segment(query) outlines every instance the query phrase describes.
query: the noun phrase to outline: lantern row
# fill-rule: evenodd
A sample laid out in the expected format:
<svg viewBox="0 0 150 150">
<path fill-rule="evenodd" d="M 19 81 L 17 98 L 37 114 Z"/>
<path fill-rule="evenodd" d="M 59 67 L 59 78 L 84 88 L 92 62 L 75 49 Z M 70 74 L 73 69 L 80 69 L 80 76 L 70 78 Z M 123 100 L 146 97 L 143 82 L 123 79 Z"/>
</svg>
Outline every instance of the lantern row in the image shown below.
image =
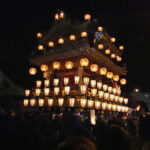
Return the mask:
<svg viewBox="0 0 150 150">
<path fill-rule="evenodd" d="M 119 80 L 120 79 L 120 83 L 121 85 L 125 85 L 127 81 L 125 80 L 127 79 L 123 78 L 121 80 L 119 76 L 120 75 L 116 75 L 109 71 L 108 72 L 106 67 L 101 67 L 100 70 L 99 67 L 97 64 L 91 64 L 90 67 L 90 71 L 96 73 L 99 69 L 99 74 L 100 72 L 100 75 L 105 76 L 109 79 L 113 79 L 113 81 L 118 82 Z M 81 58 L 80 61 L 80 66 L 83 67 L 87 67 L 89 64 L 89 60 L 86 58 Z M 73 69 L 74 64 L 73 63 L 72 61 L 66 61 L 65 64 L 65 68 L 68 69 Z M 53 61 L 52 67 L 53 65 L 53 69 L 58 70 L 59 70 L 61 66 L 60 62 L 56 61 L 54 63 Z M 40 68 L 41 70 L 41 71 L 45 72 L 48 71 L 49 67 L 45 64 L 42 64 Z M 31 68 L 30 67 L 29 72 L 31 75 L 35 75 L 37 72 L 36 68 Z"/>
<path fill-rule="evenodd" d="M 69 98 L 68 100 L 61 97 L 57 99 L 49 98 L 45 99 L 47 100 L 40 98 L 36 100 L 37 99 L 24 99 L 23 103 L 25 107 L 30 106 L 37 106 L 41 107 L 46 106 L 51 107 L 56 106 L 61 107 L 65 106 L 74 107 L 89 108 L 92 109 L 94 108 L 100 110 L 116 111 L 119 112 L 128 112 L 128 107 L 126 106 L 119 105 L 112 103 L 96 101 L 90 100 L 92 99 L 80 98 L 81 99 Z"/>
</svg>

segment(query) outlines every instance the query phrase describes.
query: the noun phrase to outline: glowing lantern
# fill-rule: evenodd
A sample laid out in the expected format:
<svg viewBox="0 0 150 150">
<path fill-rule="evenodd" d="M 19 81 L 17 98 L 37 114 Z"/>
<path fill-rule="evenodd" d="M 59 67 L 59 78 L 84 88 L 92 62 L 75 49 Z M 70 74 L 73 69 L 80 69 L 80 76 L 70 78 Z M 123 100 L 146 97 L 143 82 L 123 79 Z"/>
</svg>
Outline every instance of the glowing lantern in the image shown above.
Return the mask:
<svg viewBox="0 0 150 150">
<path fill-rule="evenodd" d="M 65 16 L 65 15 L 63 11 L 61 11 L 59 16 L 62 20 Z"/>
<path fill-rule="evenodd" d="M 119 97 L 119 103 L 123 103 L 123 99 L 124 101 L 123 97 Z"/>
<path fill-rule="evenodd" d="M 59 44 L 64 44 L 64 39 L 63 38 L 59 38 L 58 41 Z"/>
<path fill-rule="evenodd" d="M 124 103 L 127 104 L 128 104 L 128 98 L 124 98 Z"/>
<path fill-rule="evenodd" d="M 59 14 L 55 14 L 55 20 L 59 20 Z"/>
<path fill-rule="evenodd" d="M 70 40 L 73 41 L 76 39 L 75 35 L 70 35 Z"/>
<path fill-rule="evenodd" d="M 103 31 L 103 27 L 99 26 L 98 29 L 99 32 L 102 32 Z"/>
<path fill-rule="evenodd" d="M 112 91 L 112 87 L 110 85 L 108 88 L 108 92 L 111 93 Z"/>
<path fill-rule="evenodd" d="M 107 71 L 108 70 L 104 67 L 103 67 L 101 68 L 100 69 L 100 75 L 106 75 Z"/>
<path fill-rule="evenodd" d="M 96 121 L 95 110 L 90 110 L 90 121 L 92 125 L 96 125 Z"/>
<path fill-rule="evenodd" d="M 116 94 L 117 93 L 117 89 L 115 88 L 113 88 L 113 94 Z"/>
<path fill-rule="evenodd" d="M 45 87 L 48 87 L 50 82 L 49 80 L 44 80 L 44 83 Z"/>
<path fill-rule="evenodd" d="M 69 83 L 69 79 L 70 78 L 66 77 L 64 79 L 64 85 L 67 85 Z"/>
<path fill-rule="evenodd" d="M 91 93 L 93 97 L 96 96 L 97 92 L 97 89 L 91 89 Z"/>
<path fill-rule="evenodd" d="M 104 99 L 107 100 L 109 99 L 109 93 L 104 93 Z"/>
<path fill-rule="evenodd" d="M 97 109 L 101 108 L 100 107 L 101 102 L 99 101 L 95 101 L 95 108 Z"/>
<path fill-rule="evenodd" d="M 80 85 L 80 88 L 81 94 L 86 94 L 87 88 L 87 86 L 85 85 Z"/>
<path fill-rule="evenodd" d="M 48 71 L 48 66 L 44 64 L 42 64 L 40 68 L 42 70 L 40 71 L 46 72 L 44 71 Z"/>
<path fill-rule="evenodd" d="M 105 52 L 106 55 L 109 55 L 110 53 L 110 49 L 106 49 Z"/>
<path fill-rule="evenodd" d="M 104 94 L 104 92 L 102 91 L 98 91 L 98 95 L 100 99 L 103 98 Z"/>
<path fill-rule="evenodd" d="M 93 107 L 94 101 L 92 100 L 88 100 L 88 106 L 89 108 Z"/>
<path fill-rule="evenodd" d="M 90 67 L 91 72 L 97 72 L 98 70 L 98 65 L 96 64 L 92 64 Z"/>
<path fill-rule="evenodd" d="M 54 42 L 50 41 L 48 43 L 49 48 L 50 47 L 54 47 Z"/>
<path fill-rule="evenodd" d="M 37 33 L 37 38 L 42 38 L 43 34 L 42 36 L 42 33 Z"/>
<path fill-rule="evenodd" d="M 29 100 L 28 99 L 24 99 L 23 104 L 25 105 L 23 106 L 28 106 Z"/>
<path fill-rule="evenodd" d="M 44 46 L 42 45 L 38 45 L 38 50 L 44 50 Z"/>
<path fill-rule="evenodd" d="M 108 103 L 106 107 L 108 108 L 106 109 L 110 111 L 112 108 L 112 104 Z"/>
<path fill-rule="evenodd" d="M 39 99 L 38 103 L 39 101 L 39 105 L 41 108 L 44 104 L 44 99 Z"/>
<path fill-rule="evenodd" d="M 125 112 L 125 106 L 122 106 L 121 111 L 124 112 Z"/>
<path fill-rule="evenodd" d="M 90 14 L 86 14 L 85 13 L 84 18 L 86 21 L 90 21 L 91 17 L 91 15 Z"/>
<path fill-rule="evenodd" d="M 33 106 L 35 105 L 36 101 L 35 99 L 30 99 L 30 105 Z"/>
<path fill-rule="evenodd" d="M 54 87 L 55 86 L 58 86 L 59 82 L 59 79 L 57 78 L 55 78 L 53 82 Z"/>
<path fill-rule="evenodd" d="M 108 79 L 112 79 L 113 77 L 113 73 L 111 72 L 107 72 L 106 78 L 107 76 Z"/>
<path fill-rule="evenodd" d="M 50 98 L 48 100 L 48 106 L 50 106 L 50 108 L 53 104 L 53 100 L 54 99 Z"/>
<path fill-rule="evenodd" d="M 87 58 L 84 58 L 80 59 L 80 65 L 83 67 L 87 67 L 89 63 L 89 60 Z"/>
<path fill-rule="evenodd" d="M 82 33 L 81 31 L 81 37 L 84 37 L 82 38 L 87 37 L 87 32 L 83 31 Z"/>
<path fill-rule="evenodd" d="M 113 75 L 113 80 L 117 82 L 118 80 L 119 82 L 119 75 Z"/>
<path fill-rule="evenodd" d="M 56 69 L 60 69 L 60 62 L 56 62 L 58 61 L 54 62 L 53 63 L 53 68 Z"/>
<path fill-rule="evenodd" d="M 112 106 L 112 111 L 116 111 L 117 107 L 114 103 Z"/>
<path fill-rule="evenodd" d="M 125 108 L 125 112 L 128 112 L 128 109 L 130 108 L 126 107 Z"/>
<path fill-rule="evenodd" d="M 121 106 L 119 105 L 117 105 L 117 111 L 120 112 L 121 110 Z"/>
<path fill-rule="evenodd" d="M 104 48 L 103 44 L 98 44 L 98 49 L 103 49 Z"/>
<path fill-rule="evenodd" d="M 102 109 L 105 110 L 107 106 L 107 103 L 102 103 Z"/>
<path fill-rule="evenodd" d="M 47 72 L 43 72 L 43 77 L 46 78 L 48 77 L 49 73 Z"/>
<path fill-rule="evenodd" d="M 35 89 L 35 94 L 36 96 L 40 96 L 41 92 L 41 89 Z"/>
<path fill-rule="evenodd" d="M 119 96 L 116 95 L 114 99 L 116 103 L 117 102 L 119 101 Z"/>
<path fill-rule="evenodd" d="M 121 89 L 119 87 L 117 90 L 117 95 L 121 95 Z"/>
<path fill-rule="evenodd" d="M 116 57 L 116 58 L 118 62 L 122 61 L 122 58 L 119 56 Z"/>
<path fill-rule="evenodd" d="M 113 43 L 117 40 L 113 37 L 111 39 L 112 44 Z"/>
<path fill-rule="evenodd" d="M 113 60 L 116 56 L 113 52 L 110 56 Z"/>
<path fill-rule="evenodd" d="M 103 86 L 103 90 L 106 91 L 107 91 L 108 87 L 108 85 L 104 84 Z"/>
<path fill-rule="evenodd" d="M 48 87 L 50 83 L 50 80 L 44 80 L 44 83 L 45 87 Z"/>
<path fill-rule="evenodd" d="M 74 107 L 75 102 L 75 98 L 69 98 L 69 103 L 70 107 Z"/>
<path fill-rule="evenodd" d="M 89 77 L 84 77 L 83 80 L 84 84 L 87 85 L 89 84 Z"/>
<path fill-rule="evenodd" d="M 110 94 L 110 100 L 113 101 L 115 97 L 115 95 L 114 94 Z"/>
<path fill-rule="evenodd" d="M 60 88 L 58 87 L 54 87 L 54 95 L 58 95 L 60 91 Z"/>
<path fill-rule="evenodd" d="M 48 88 L 44 88 L 44 95 L 47 96 L 49 95 L 50 91 L 50 89 Z"/>
<path fill-rule="evenodd" d="M 87 99 L 85 98 L 81 98 L 80 101 L 80 105 L 81 107 L 85 107 L 87 102 Z"/>
<path fill-rule="evenodd" d="M 102 88 L 102 82 L 97 82 L 97 88 L 100 89 Z"/>
<path fill-rule="evenodd" d="M 96 80 L 90 80 L 90 84 L 93 89 L 96 85 Z"/>
<path fill-rule="evenodd" d="M 120 47 L 119 45 L 119 50 L 124 50 L 124 46 L 122 44 Z"/>
<path fill-rule="evenodd" d="M 25 91 L 25 96 L 29 96 L 30 95 L 30 91 L 31 90 L 27 89 Z"/>
<path fill-rule="evenodd" d="M 127 82 L 125 78 L 122 78 L 120 81 L 121 85 L 125 85 Z"/>
<path fill-rule="evenodd" d="M 65 86 L 64 89 L 65 94 L 68 95 L 69 95 L 70 91 L 70 86 Z"/>
<path fill-rule="evenodd" d="M 30 76 L 31 75 L 35 75 L 37 73 L 37 69 L 35 68 L 30 68 L 29 71 Z"/>
<path fill-rule="evenodd" d="M 66 69 L 72 69 L 73 67 L 73 62 L 71 61 L 67 61 L 65 64 Z"/>
<path fill-rule="evenodd" d="M 36 82 L 36 87 L 41 87 L 42 83 L 42 81 L 38 80 Z"/>
<path fill-rule="evenodd" d="M 79 84 L 80 77 L 79 76 L 75 76 L 74 79 L 75 84 Z"/>
<path fill-rule="evenodd" d="M 58 98 L 58 104 L 60 107 L 63 106 L 64 100 L 64 98 Z"/>
</svg>

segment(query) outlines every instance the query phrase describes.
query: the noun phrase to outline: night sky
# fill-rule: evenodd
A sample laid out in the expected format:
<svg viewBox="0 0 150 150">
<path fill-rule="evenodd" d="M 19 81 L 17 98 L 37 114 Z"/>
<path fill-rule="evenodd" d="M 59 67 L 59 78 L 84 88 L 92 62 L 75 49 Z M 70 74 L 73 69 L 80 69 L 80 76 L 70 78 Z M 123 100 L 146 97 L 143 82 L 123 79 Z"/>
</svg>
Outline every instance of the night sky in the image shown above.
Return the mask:
<svg viewBox="0 0 150 150">
<path fill-rule="evenodd" d="M 110 36 L 115 36 L 117 41 L 116 44 L 119 45 L 123 44 L 125 47 L 123 58 L 127 65 L 128 74 L 127 78 L 128 82 L 126 86 L 125 90 L 132 92 L 133 88 L 138 87 L 144 92 L 150 92 L 149 88 L 150 82 L 150 72 L 149 74 L 150 66 L 150 23 L 150 0 L 144 0 L 140 1 L 136 0 L 119 0 L 102 0 L 81 2 L 63 1 L 38 1 L 25 0 L 23 1 L 9 1 L 1 2 L 1 26 L 0 59 L 0 68 L 4 74 L 23 88 L 28 87 L 29 79 L 28 71 L 29 65 L 29 58 L 32 51 L 36 49 L 37 43 L 35 35 L 38 32 L 48 31 L 52 22 L 54 18 L 53 17 L 57 10 L 58 9 L 64 10 L 67 16 L 68 16 L 72 19 L 82 19 L 85 13 L 89 13 L 93 16 L 91 17 L 99 20 L 99 25 L 102 25 L 108 32 Z"/>
</svg>

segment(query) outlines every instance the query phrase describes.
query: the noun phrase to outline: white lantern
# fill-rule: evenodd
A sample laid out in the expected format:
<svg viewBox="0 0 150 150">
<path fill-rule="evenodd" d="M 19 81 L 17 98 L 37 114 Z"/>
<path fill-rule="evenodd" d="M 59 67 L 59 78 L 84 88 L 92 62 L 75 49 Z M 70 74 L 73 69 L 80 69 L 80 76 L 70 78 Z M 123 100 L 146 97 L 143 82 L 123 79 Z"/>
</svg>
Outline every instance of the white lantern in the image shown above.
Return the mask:
<svg viewBox="0 0 150 150">
<path fill-rule="evenodd" d="M 128 98 L 124 98 L 124 103 L 127 104 L 128 104 Z"/>
<path fill-rule="evenodd" d="M 81 107 L 85 107 L 87 102 L 87 99 L 85 98 L 81 98 L 80 101 L 80 105 Z"/>
<path fill-rule="evenodd" d="M 94 101 L 89 99 L 88 102 L 88 106 L 89 108 L 93 107 Z"/>
<path fill-rule="evenodd" d="M 58 95 L 60 91 L 60 88 L 58 87 L 54 87 L 54 95 Z"/>
<path fill-rule="evenodd" d="M 58 104 L 60 107 L 63 106 L 64 100 L 64 98 L 58 98 Z"/>
<path fill-rule="evenodd" d="M 44 104 L 44 99 L 39 99 L 38 103 L 39 101 L 39 105 L 41 108 Z"/>
<path fill-rule="evenodd" d="M 97 89 L 91 89 L 91 93 L 93 97 L 96 96 L 97 92 Z"/>
<path fill-rule="evenodd" d="M 104 95 L 104 92 L 102 91 L 98 91 L 98 95 L 100 99 L 102 99 Z"/>
<path fill-rule="evenodd" d="M 23 106 L 28 106 L 29 100 L 28 99 L 24 99 L 23 104 L 25 105 Z"/>
<path fill-rule="evenodd" d="M 42 81 L 38 80 L 36 82 L 36 87 L 41 87 L 42 83 Z"/>
<path fill-rule="evenodd" d="M 107 100 L 109 99 L 109 93 L 105 92 L 107 93 L 104 93 L 104 99 Z"/>
<path fill-rule="evenodd" d="M 35 99 L 30 99 L 30 105 L 33 106 L 35 105 L 36 101 Z"/>
<path fill-rule="evenodd" d="M 87 85 L 89 84 L 89 77 L 84 77 L 83 80 L 84 84 Z"/>
<path fill-rule="evenodd" d="M 117 93 L 117 89 L 115 88 L 113 88 L 113 94 L 116 94 Z"/>
<path fill-rule="evenodd" d="M 53 82 L 54 86 L 58 86 L 59 82 L 59 79 L 57 78 L 55 78 Z"/>
<path fill-rule="evenodd" d="M 80 88 L 81 94 L 86 94 L 87 88 L 87 86 L 85 85 L 80 85 Z"/>
<path fill-rule="evenodd" d="M 123 97 L 119 97 L 119 103 L 123 103 Z"/>
<path fill-rule="evenodd" d="M 110 85 L 108 88 L 108 92 L 111 93 L 112 91 L 112 87 Z"/>
<path fill-rule="evenodd" d="M 104 102 L 103 104 L 102 102 L 102 110 L 105 110 L 107 105 L 108 104 Z"/>
<path fill-rule="evenodd" d="M 106 91 L 107 91 L 108 87 L 105 83 L 103 86 L 103 90 Z"/>
<path fill-rule="evenodd" d="M 75 76 L 74 79 L 75 84 L 79 84 L 80 77 L 79 76 Z"/>
<path fill-rule="evenodd" d="M 96 121 L 95 110 L 90 110 L 90 120 L 92 125 L 96 125 Z"/>
<path fill-rule="evenodd" d="M 74 107 L 75 102 L 75 98 L 69 98 L 69 101 L 70 107 Z"/>
<path fill-rule="evenodd" d="M 114 94 L 110 94 L 110 100 L 113 101 L 115 97 L 115 95 Z"/>
<path fill-rule="evenodd" d="M 102 87 L 102 82 L 97 82 L 97 88 L 100 90 Z"/>
<path fill-rule="evenodd" d="M 50 83 L 50 81 L 48 80 L 44 80 L 44 83 L 45 87 L 48 87 Z"/>
<path fill-rule="evenodd" d="M 44 88 L 44 95 L 47 96 L 49 95 L 50 91 L 50 89 L 48 88 Z"/>
<path fill-rule="evenodd" d="M 96 80 L 91 80 L 90 83 L 92 88 L 94 88 L 96 85 Z"/>
<path fill-rule="evenodd" d="M 53 104 L 53 100 L 54 99 L 50 98 L 48 100 L 48 106 L 50 106 L 50 108 Z"/>
<path fill-rule="evenodd" d="M 114 99 L 116 103 L 117 102 L 119 101 L 119 96 L 116 95 Z"/>
<path fill-rule="evenodd" d="M 25 92 L 25 96 L 29 96 L 30 94 L 30 90 L 26 89 Z"/>
<path fill-rule="evenodd" d="M 65 94 L 68 95 L 69 95 L 70 91 L 70 86 L 65 86 L 64 89 Z"/>
<path fill-rule="evenodd" d="M 100 106 L 101 102 L 99 101 L 95 101 L 95 107 L 96 109 L 100 109 Z"/>
<path fill-rule="evenodd" d="M 69 83 L 69 79 L 70 78 L 66 77 L 64 79 L 64 85 L 67 85 Z"/>
<path fill-rule="evenodd" d="M 36 96 L 40 96 L 41 92 L 41 89 L 35 89 L 35 94 Z"/>
</svg>

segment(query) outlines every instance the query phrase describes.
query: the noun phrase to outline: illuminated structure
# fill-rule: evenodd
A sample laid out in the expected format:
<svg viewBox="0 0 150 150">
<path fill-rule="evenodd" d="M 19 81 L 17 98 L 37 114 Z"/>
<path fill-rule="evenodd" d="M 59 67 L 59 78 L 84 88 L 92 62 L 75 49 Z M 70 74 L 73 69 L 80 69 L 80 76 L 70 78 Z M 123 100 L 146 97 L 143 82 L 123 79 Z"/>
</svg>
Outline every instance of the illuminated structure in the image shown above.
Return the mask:
<svg viewBox="0 0 150 150">
<path fill-rule="evenodd" d="M 24 106 L 37 107 L 46 107 L 69 108 L 74 108 L 74 111 L 83 112 L 84 108 L 92 110 L 91 113 L 91 123 L 96 121 L 94 121 L 92 115 L 95 116 L 95 110 L 101 113 L 101 112 L 110 111 L 112 114 L 116 112 L 120 112 L 127 113 L 128 109 L 127 105 L 128 103 L 128 99 L 121 96 L 121 85 L 126 85 L 126 80 L 124 77 L 126 74 L 126 68 L 122 66 L 121 62 L 122 58 L 121 56 L 124 46 L 120 45 L 118 50 L 114 44 L 116 40 L 114 37 L 110 37 L 101 26 L 93 26 L 93 22 L 91 20 L 91 15 L 87 13 L 84 17 L 84 22 L 80 24 L 73 24 L 67 20 L 65 13 L 61 11 L 54 15 L 55 20 L 53 25 L 50 31 L 46 34 L 41 33 L 37 33 L 37 37 L 39 41 L 35 55 L 31 59 L 31 63 L 38 66 L 36 68 L 31 66 L 28 72 L 32 75 L 39 76 L 37 71 L 39 67 L 43 75 L 43 79 L 38 79 L 35 83 L 35 88 L 31 90 L 25 90 Z"/>
</svg>

